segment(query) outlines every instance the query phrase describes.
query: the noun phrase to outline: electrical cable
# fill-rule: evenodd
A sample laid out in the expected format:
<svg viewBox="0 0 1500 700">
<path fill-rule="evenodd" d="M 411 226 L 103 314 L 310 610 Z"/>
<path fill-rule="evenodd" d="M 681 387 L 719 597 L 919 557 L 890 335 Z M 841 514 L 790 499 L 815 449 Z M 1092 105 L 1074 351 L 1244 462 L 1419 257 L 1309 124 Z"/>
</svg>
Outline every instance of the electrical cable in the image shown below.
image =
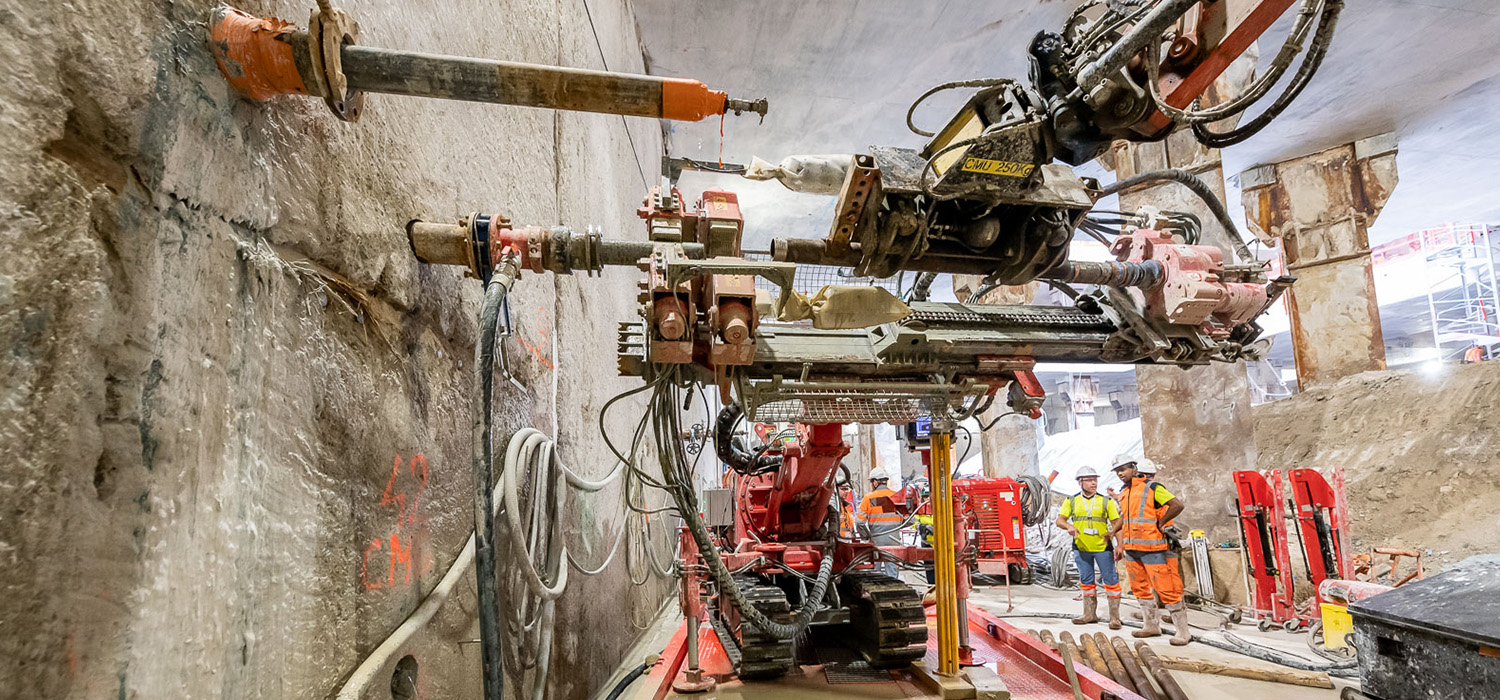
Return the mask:
<svg viewBox="0 0 1500 700">
<path fill-rule="evenodd" d="M 526 427 L 511 435 L 496 482 L 494 438 L 494 367 L 502 308 L 519 272 L 514 256 L 506 257 L 487 284 L 479 318 L 475 362 L 477 396 L 473 406 L 472 420 L 475 521 L 474 536 L 435 590 L 387 642 L 392 649 L 430 619 L 455 584 L 470 554 L 475 562 L 484 693 L 487 700 L 503 699 L 506 675 L 521 681 L 526 670 L 533 668 L 531 697 L 542 698 L 550 662 L 556 599 L 565 591 L 570 568 L 589 575 L 601 572 L 612 563 L 631 526 L 631 510 L 625 510 L 626 518 L 602 563 L 592 569 L 581 564 L 569 553 L 563 521 L 568 491 L 599 492 L 625 475 L 635 475 L 634 462 L 609 445 L 619 461 L 604 478 L 590 479 L 570 469 L 557 458 L 555 443 L 540 431 Z M 499 542 L 507 556 L 504 589 L 498 587 L 496 517 L 504 524 Z M 631 452 L 636 455 L 644 427 L 638 424 Z M 632 482 L 629 478 L 622 493 L 629 507 Z M 528 490 L 524 500 L 520 493 L 523 483 Z M 509 604 L 501 606 L 502 589 Z M 357 670 L 351 681 L 364 676 Z M 611 402 L 636 392 L 625 392 Z"/>
<path fill-rule="evenodd" d="M 1042 477 L 1031 475 L 1023 475 L 1016 478 L 1024 487 L 1021 496 L 1021 505 L 1023 512 L 1023 525 L 1030 527 L 1038 525 L 1045 521 L 1051 509 L 1051 492 L 1050 485 Z"/>
</svg>

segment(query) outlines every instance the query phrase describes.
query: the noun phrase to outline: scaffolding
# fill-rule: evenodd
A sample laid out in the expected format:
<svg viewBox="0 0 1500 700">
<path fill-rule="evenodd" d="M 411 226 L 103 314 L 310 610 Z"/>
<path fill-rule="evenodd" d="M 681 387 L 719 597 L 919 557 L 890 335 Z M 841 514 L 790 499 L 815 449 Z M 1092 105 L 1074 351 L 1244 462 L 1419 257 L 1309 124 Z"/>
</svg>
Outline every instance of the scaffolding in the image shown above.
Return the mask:
<svg viewBox="0 0 1500 700">
<path fill-rule="evenodd" d="M 1491 359 L 1500 353 L 1500 290 L 1496 274 L 1497 242 L 1487 225 L 1449 225 L 1422 231 L 1417 238 L 1424 256 L 1429 310 L 1435 346 L 1442 361 Z"/>
</svg>

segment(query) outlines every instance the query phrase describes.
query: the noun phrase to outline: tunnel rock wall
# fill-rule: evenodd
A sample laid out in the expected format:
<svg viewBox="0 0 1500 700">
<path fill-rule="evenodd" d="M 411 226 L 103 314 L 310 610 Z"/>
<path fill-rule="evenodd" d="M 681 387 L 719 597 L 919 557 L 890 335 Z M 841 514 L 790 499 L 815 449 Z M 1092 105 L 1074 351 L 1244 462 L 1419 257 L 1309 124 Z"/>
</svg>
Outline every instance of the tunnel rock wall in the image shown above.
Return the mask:
<svg viewBox="0 0 1500 700">
<path fill-rule="evenodd" d="M 0 4 L 0 291 L 0 685 L 3 697 L 166 697 L 323 698 L 412 611 L 460 551 L 472 527 L 469 418 L 479 284 L 454 269 L 420 266 L 401 228 L 411 218 L 455 219 L 474 210 L 501 211 L 519 223 L 599 225 L 612 235 L 644 237 L 633 210 L 656 171 L 661 135 L 652 121 L 372 95 L 360 123 L 342 124 L 313 99 L 248 102 L 230 91 L 206 50 L 204 1 L 21 3 Z M 512 368 L 525 389 L 501 388 L 498 435 L 529 425 L 560 436 L 561 458 L 584 475 L 603 475 L 615 462 L 597 436 L 594 413 L 610 396 L 639 383 L 614 376 L 613 324 L 633 314 L 633 270 L 592 279 L 527 276 L 513 292 Z M 633 71 L 643 70 L 633 15 L 625 1 L 563 1 L 351 2 L 342 5 L 361 23 L 363 44 L 592 68 Z M 575 577 L 560 606 L 550 698 L 584 697 L 603 680 L 670 589 L 659 575 L 630 586 L 623 556 L 600 577 Z M 472 575 L 408 650 L 418 663 L 419 697 L 478 698 L 479 678 Z M 574 500 L 567 543 L 584 564 L 601 561 L 621 524 L 618 489 Z M 242 9 L 305 22 L 311 3 L 259 2 Z M 610 420 L 615 435 L 628 435 L 635 409 Z"/>
</svg>

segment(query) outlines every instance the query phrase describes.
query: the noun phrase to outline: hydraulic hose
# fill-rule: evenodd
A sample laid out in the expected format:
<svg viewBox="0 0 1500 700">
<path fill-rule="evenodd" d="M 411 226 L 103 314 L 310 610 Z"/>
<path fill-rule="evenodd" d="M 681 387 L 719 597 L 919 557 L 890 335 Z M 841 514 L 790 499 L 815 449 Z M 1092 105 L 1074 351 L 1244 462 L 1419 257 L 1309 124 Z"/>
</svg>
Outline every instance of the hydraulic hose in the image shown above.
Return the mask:
<svg viewBox="0 0 1500 700">
<path fill-rule="evenodd" d="M 647 663 L 642 663 L 626 674 L 610 691 L 603 700 L 618 700 L 625 691 L 635 680 L 644 675 L 649 667 Z"/>
<path fill-rule="evenodd" d="M 501 636 L 497 615 L 496 566 L 494 547 L 493 444 L 492 425 L 494 356 L 502 306 L 519 273 L 514 257 L 506 257 L 487 284 L 479 318 L 479 332 L 475 352 L 475 374 L 479 395 L 473 403 L 472 421 L 475 543 L 477 604 L 480 627 L 480 646 L 484 696 L 486 700 L 504 700 Z"/>
<path fill-rule="evenodd" d="M 1289 107 L 1306 87 L 1317 72 L 1329 49 L 1340 13 L 1344 6 L 1344 0 L 1326 0 L 1313 41 L 1299 69 L 1285 90 L 1269 108 L 1249 122 L 1228 132 L 1220 133 L 1210 132 L 1205 124 L 1194 124 L 1192 128 L 1195 136 L 1202 144 L 1211 148 L 1222 148 L 1238 144 L 1257 134 Z"/>
<path fill-rule="evenodd" d="M 735 442 L 734 430 L 743 416 L 743 410 L 738 404 L 730 403 L 722 407 L 716 418 L 714 436 L 716 456 L 739 474 L 755 474 L 778 469 L 781 464 L 781 457 L 777 455 L 753 455 L 746 452 Z"/>
<path fill-rule="evenodd" d="M 1188 171 L 1179 169 L 1164 169 L 1139 174 L 1116 182 L 1101 189 L 1098 196 L 1101 198 L 1116 194 L 1127 189 L 1151 182 L 1175 182 L 1185 186 L 1199 197 L 1225 231 L 1239 256 L 1244 261 L 1248 262 L 1254 259 L 1231 217 L 1218 197 L 1203 180 Z"/>
<path fill-rule="evenodd" d="M 665 371 L 654 392 L 650 409 L 656 416 L 656 441 L 664 478 L 682 519 L 720 591 L 740 614 L 741 618 L 767 633 L 783 639 L 794 638 L 807 628 L 813 616 L 826 595 L 832 578 L 834 549 L 837 541 L 837 526 L 828 526 L 829 536 L 824 544 L 819 570 L 813 586 L 801 603 L 791 623 L 776 622 L 754 607 L 745 599 L 700 516 L 691 475 L 680 448 L 680 436 L 676 419 L 678 402 L 673 400 L 671 388 L 676 380 L 677 367 Z"/>
</svg>

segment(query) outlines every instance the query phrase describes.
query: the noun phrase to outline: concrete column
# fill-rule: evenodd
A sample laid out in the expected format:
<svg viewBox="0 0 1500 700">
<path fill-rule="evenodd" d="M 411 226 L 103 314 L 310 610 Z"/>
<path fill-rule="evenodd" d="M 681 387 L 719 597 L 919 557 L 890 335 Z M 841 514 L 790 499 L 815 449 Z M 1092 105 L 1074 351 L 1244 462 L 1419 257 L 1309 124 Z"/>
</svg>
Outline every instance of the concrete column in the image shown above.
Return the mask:
<svg viewBox="0 0 1500 700">
<path fill-rule="evenodd" d="M 1348 375 L 1387 367 L 1367 234 L 1397 182 L 1395 136 L 1384 134 L 1294 159 L 1255 167 L 1241 174 L 1242 200 L 1251 230 L 1268 245 L 1280 245 L 1288 272 L 1299 279 L 1287 293 L 1297 374 L 1302 388 L 1328 384 Z"/>
<path fill-rule="evenodd" d="M 1004 404 L 1002 395 L 989 410 L 977 417 L 985 426 L 996 420 L 995 425 L 979 436 L 979 447 L 982 451 L 983 470 L 986 477 L 1013 477 L 1039 474 L 1037 423 L 1026 416 L 1012 415 L 1000 417 L 1011 410 Z M 998 287 L 978 300 L 978 304 L 1029 304 L 1034 301 L 1037 286 L 1035 282 L 1024 285 Z M 980 286 L 980 276 L 955 275 L 953 279 L 955 297 L 966 301 Z"/>
<path fill-rule="evenodd" d="M 1212 538 L 1231 536 L 1236 530 L 1225 509 L 1230 472 L 1256 468 L 1256 452 L 1251 414 L 1251 393 L 1245 365 L 1216 363 L 1184 370 L 1173 366 L 1138 365 L 1136 371 L 1145 455 L 1163 465 L 1157 479 L 1184 500 L 1188 508 L 1180 522 L 1192 527 L 1209 529 Z M 1185 130 L 1161 143 L 1122 145 L 1115 150 L 1116 174 L 1122 179 L 1141 172 L 1171 167 L 1196 172 L 1222 199 L 1224 182 L 1218 151 L 1199 146 Z M 1224 248 L 1227 260 L 1235 259 L 1228 236 L 1198 198 L 1180 184 L 1166 183 L 1121 192 L 1121 210 L 1130 211 L 1146 206 L 1195 214 L 1203 224 L 1203 242 Z"/>
<path fill-rule="evenodd" d="M 1037 427 L 1036 422 L 1027 417 L 1019 415 L 1007 415 L 999 418 L 993 427 L 981 434 L 979 442 L 982 453 L 984 476 L 989 477 L 1014 477 L 1039 474 Z M 978 418 L 985 424 L 1008 412 L 1009 408 L 997 400 L 997 404 Z"/>
</svg>

